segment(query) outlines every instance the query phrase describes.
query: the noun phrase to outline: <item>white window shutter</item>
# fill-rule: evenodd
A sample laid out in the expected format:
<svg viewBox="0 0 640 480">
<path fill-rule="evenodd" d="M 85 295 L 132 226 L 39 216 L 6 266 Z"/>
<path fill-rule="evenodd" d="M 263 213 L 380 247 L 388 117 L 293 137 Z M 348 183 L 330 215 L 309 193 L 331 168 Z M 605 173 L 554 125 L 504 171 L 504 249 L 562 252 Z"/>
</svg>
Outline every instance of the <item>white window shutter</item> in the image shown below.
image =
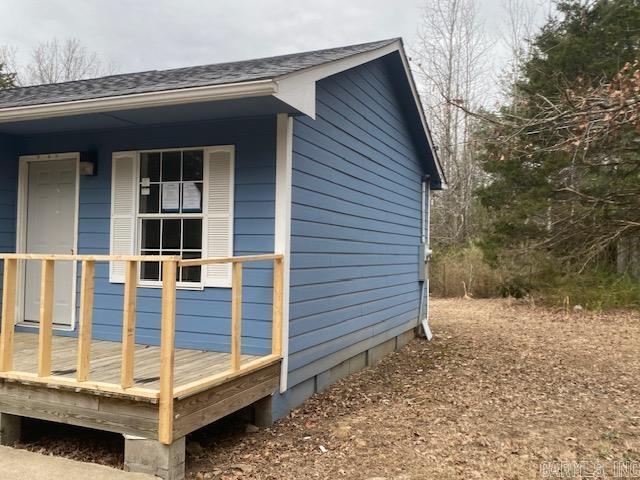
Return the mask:
<svg viewBox="0 0 640 480">
<path fill-rule="evenodd" d="M 205 222 L 203 243 L 204 247 L 203 256 L 208 257 L 227 257 L 233 255 L 234 191 L 234 149 L 231 145 L 223 147 L 214 147 L 205 149 L 205 156 L 206 162 L 204 170 L 207 188 L 206 217 Z M 231 287 L 231 264 L 222 264 L 220 265 L 210 265 L 203 267 L 204 287 Z"/>
<path fill-rule="evenodd" d="M 110 255 L 133 255 L 135 250 L 135 234 L 137 178 L 137 170 L 138 164 L 136 152 L 114 152 L 112 158 L 111 214 L 110 243 Z M 125 267 L 124 262 L 110 262 L 110 282 L 115 283 L 125 283 Z"/>
</svg>

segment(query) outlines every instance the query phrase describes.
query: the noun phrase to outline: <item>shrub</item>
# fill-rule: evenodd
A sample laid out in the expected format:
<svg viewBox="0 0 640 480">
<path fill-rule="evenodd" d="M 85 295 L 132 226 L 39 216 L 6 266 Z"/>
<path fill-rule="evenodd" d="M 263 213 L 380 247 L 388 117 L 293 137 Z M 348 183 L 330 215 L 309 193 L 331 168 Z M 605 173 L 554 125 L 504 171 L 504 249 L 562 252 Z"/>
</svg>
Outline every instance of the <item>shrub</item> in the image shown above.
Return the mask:
<svg viewBox="0 0 640 480">
<path fill-rule="evenodd" d="M 589 310 L 604 310 L 616 308 L 640 308 L 640 281 L 629 275 L 620 275 L 602 268 L 578 273 L 564 272 L 560 263 L 544 253 L 507 253 L 503 251 L 488 260 L 477 243 L 473 242 L 465 246 L 450 247 L 436 251 L 432 259 L 430 277 L 430 291 L 432 295 L 440 297 L 462 297 L 466 294 L 474 298 L 506 297 L 523 298 L 529 296 L 534 296 L 547 305 L 561 307 L 579 305 Z"/>
<path fill-rule="evenodd" d="M 433 295 L 443 297 L 461 297 L 466 294 L 476 297 L 495 297 L 499 292 L 499 287 L 502 281 L 499 271 L 491 267 L 485 260 L 482 250 L 476 244 L 472 243 L 463 247 L 453 247 L 434 253 L 430 267 L 430 290 Z"/>
<path fill-rule="evenodd" d="M 627 275 L 620 275 L 610 272 L 596 270 L 584 272 L 580 274 L 567 274 L 558 278 L 552 284 L 540 289 L 541 294 L 546 303 L 556 306 L 564 305 L 567 300 L 570 305 L 580 305 L 589 310 L 604 310 L 616 308 L 640 308 L 640 281 Z"/>
</svg>

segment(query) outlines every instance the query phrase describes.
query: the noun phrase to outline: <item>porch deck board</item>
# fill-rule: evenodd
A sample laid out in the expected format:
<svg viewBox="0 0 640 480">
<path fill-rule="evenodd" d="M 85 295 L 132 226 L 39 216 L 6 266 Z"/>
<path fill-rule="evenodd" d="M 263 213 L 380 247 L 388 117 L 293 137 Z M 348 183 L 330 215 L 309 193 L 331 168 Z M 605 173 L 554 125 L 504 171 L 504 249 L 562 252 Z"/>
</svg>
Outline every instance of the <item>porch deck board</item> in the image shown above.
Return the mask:
<svg viewBox="0 0 640 480">
<path fill-rule="evenodd" d="M 174 377 L 176 388 L 195 380 L 227 370 L 231 363 L 230 353 L 184 349 L 176 349 Z M 89 380 L 95 381 L 120 384 L 121 346 L 120 342 L 93 340 L 91 346 L 91 366 Z M 136 345 L 134 359 L 134 386 L 155 389 L 159 389 L 160 355 L 160 346 Z M 54 336 L 52 346 L 52 375 L 74 378 L 76 374 L 77 358 L 77 338 Z M 14 370 L 37 373 L 38 334 L 16 331 L 14 351 Z M 248 362 L 259 357 L 248 355 L 241 355 L 242 363 Z"/>
</svg>

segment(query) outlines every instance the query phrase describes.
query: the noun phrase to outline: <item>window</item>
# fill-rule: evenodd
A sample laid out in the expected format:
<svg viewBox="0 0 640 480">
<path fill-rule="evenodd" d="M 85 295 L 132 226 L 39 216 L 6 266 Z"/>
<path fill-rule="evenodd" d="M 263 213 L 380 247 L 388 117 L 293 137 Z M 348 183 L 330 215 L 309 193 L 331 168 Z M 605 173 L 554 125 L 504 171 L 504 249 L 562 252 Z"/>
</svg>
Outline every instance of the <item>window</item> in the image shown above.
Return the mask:
<svg viewBox="0 0 640 480">
<path fill-rule="evenodd" d="M 179 255 L 184 258 L 224 257 L 233 255 L 233 239 L 235 147 L 230 145 L 143 151 L 121 151 L 112 153 L 110 252 L 114 255 Z M 231 269 L 229 264 L 184 268 L 178 272 L 178 286 L 186 288 L 215 287 L 231 287 Z M 157 262 L 142 262 L 140 273 L 140 286 L 159 286 L 162 278 L 161 265 Z M 125 283 L 125 262 L 113 261 L 109 267 L 109 278 L 112 283 Z"/>
<path fill-rule="evenodd" d="M 175 255 L 184 258 L 201 258 L 203 253 L 203 231 L 204 151 L 200 149 L 140 152 L 138 192 L 138 226 L 139 250 L 141 255 Z M 159 282 L 162 278 L 162 269 L 159 262 L 142 262 L 140 270 L 140 280 L 150 282 Z M 201 281 L 201 267 L 181 267 L 178 272 L 178 282 L 198 285 Z"/>
</svg>

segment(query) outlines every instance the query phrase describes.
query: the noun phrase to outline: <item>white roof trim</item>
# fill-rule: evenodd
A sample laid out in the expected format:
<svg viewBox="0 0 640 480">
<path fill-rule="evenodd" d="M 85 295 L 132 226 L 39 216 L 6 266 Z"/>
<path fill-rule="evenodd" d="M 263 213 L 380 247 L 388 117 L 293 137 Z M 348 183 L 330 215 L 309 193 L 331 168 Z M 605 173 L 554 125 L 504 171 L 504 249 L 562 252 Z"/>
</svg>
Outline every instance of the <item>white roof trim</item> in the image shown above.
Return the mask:
<svg viewBox="0 0 640 480">
<path fill-rule="evenodd" d="M 123 95 L 83 100 L 26 106 L 12 107 L 0 109 L 0 123 L 41 119 L 82 114 L 106 112 L 110 111 L 173 105 L 260 96 L 271 95 L 277 91 L 277 85 L 272 79 L 189 88 Z"/>
<path fill-rule="evenodd" d="M 349 69 L 377 59 L 383 56 L 398 50 L 401 46 L 399 40 L 374 50 L 352 55 L 342 59 L 336 60 L 281 76 L 275 79 L 278 85 L 278 92 L 273 95 L 301 112 L 315 119 L 315 83 L 322 79 Z"/>
</svg>

